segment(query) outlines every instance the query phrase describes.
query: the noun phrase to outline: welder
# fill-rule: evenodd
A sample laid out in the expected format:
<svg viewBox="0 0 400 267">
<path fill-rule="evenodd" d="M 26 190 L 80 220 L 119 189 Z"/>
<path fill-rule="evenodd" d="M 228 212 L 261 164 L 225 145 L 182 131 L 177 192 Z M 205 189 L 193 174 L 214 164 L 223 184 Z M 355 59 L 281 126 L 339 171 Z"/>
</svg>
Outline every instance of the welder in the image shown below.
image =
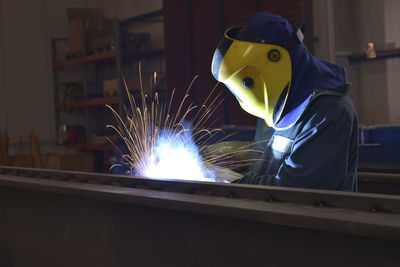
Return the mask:
<svg viewBox="0 0 400 267">
<path fill-rule="evenodd" d="M 353 104 L 347 93 L 350 85 L 344 68 L 321 60 L 310 54 L 303 43 L 305 28 L 301 23 L 293 27 L 284 18 L 265 12 L 257 12 L 248 19 L 246 25 L 229 28 L 225 33 L 213 56 L 212 67 L 213 76 L 219 81 L 225 84 L 234 95 L 243 109 L 258 118 L 255 141 L 263 151 L 262 158 L 254 162 L 248 173 L 234 182 L 239 183 L 332 190 L 357 191 L 356 176 L 358 152 L 358 124 L 357 115 Z"/>
</svg>

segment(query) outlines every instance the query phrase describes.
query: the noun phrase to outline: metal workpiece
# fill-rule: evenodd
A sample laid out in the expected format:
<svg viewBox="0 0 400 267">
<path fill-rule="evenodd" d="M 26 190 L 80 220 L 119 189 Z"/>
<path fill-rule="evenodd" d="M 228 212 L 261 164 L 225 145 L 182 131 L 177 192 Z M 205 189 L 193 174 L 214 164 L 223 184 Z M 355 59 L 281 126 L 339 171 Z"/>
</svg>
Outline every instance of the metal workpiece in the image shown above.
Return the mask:
<svg viewBox="0 0 400 267">
<path fill-rule="evenodd" d="M 400 174 L 398 173 L 384 173 L 364 172 L 358 172 L 358 176 L 359 180 L 366 182 L 376 182 L 395 183 L 399 183 L 400 185 Z"/>
<path fill-rule="evenodd" d="M 390 173 L 390 170 L 386 170 L 386 173 L 366 172 L 358 172 L 358 190 L 361 192 L 372 193 L 385 194 L 400 195 L 400 173 Z"/>
<path fill-rule="evenodd" d="M 173 180 L 163 180 L 123 175 L 113 175 L 81 172 L 61 171 L 8 167 L 0 167 L 0 186 L 4 186 L 29 190 L 86 197 L 168 209 L 245 219 L 248 220 L 350 234 L 396 240 L 400 241 L 400 196 L 320 190 L 219 183 Z M 377 174 L 364 174 L 366 179 L 377 179 Z M 388 174 L 381 174 L 387 178 L 392 176 Z"/>
<path fill-rule="evenodd" d="M 248 185 L 151 179 L 131 176 L 5 167 L 0 167 L 0 249 L 6 252 L 0 256 L 0 266 L 24 266 L 28 263 L 21 256 L 31 250 L 40 255 L 40 260 L 34 256 L 27 258 L 36 263 L 30 266 L 51 266 L 51 261 L 61 261 L 52 266 L 135 266 L 157 266 L 161 265 L 184 266 L 191 260 L 191 266 L 220 266 L 228 264 L 232 266 L 256 265 L 267 261 L 272 264 L 297 263 L 299 258 L 289 258 L 286 253 L 294 253 L 306 262 L 314 249 L 313 261 L 323 262 L 333 253 L 346 255 L 331 262 L 342 265 L 343 261 L 368 264 L 399 263 L 400 235 L 400 196 L 286 188 Z M 44 257 L 45 248 L 52 252 L 52 256 Z M 216 261 L 209 264 L 210 257 Z M 132 262 L 132 252 L 136 260 Z M 160 254 L 160 258 L 150 256 Z M 5 265 L 1 262 L 13 264 Z"/>
</svg>

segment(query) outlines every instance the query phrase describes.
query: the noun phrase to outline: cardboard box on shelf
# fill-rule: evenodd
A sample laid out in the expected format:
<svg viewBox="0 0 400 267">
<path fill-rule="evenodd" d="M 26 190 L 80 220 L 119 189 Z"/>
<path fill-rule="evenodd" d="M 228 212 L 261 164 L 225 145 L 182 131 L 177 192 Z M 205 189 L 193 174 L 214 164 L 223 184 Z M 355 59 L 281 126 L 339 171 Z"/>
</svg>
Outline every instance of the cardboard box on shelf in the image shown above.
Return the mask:
<svg viewBox="0 0 400 267">
<path fill-rule="evenodd" d="M 84 38 L 83 21 L 79 19 L 75 20 L 72 20 L 68 22 L 69 32 L 69 53 L 79 55 L 79 53 L 83 53 L 84 42 Z"/>
<path fill-rule="evenodd" d="M 94 8 L 96 9 L 88 8 L 68 8 L 67 11 L 68 22 L 69 34 L 69 39 L 70 45 L 69 50 L 70 54 L 74 54 L 74 56 L 79 56 L 84 52 L 85 44 L 85 20 L 90 18 L 95 19 L 100 19 L 104 18 L 104 10 L 101 8 Z"/>
<path fill-rule="evenodd" d="M 126 77 L 126 83 L 129 91 L 138 92 L 140 92 L 142 88 L 141 87 L 140 79 L 139 76 L 134 76 L 136 77 Z M 147 94 L 151 93 L 151 83 L 152 76 L 148 75 L 142 75 L 142 85 L 144 94 Z"/>
<path fill-rule="evenodd" d="M 111 79 L 109 80 L 104 80 L 103 83 L 104 91 L 104 95 L 107 97 L 113 97 L 117 96 L 118 92 L 118 86 L 117 79 Z"/>
<path fill-rule="evenodd" d="M 151 34 L 149 33 L 144 33 L 130 32 L 126 31 L 121 34 L 122 38 L 121 42 L 122 48 L 132 50 L 151 49 Z"/>
<path fill-rule="evenodd" d="M 86 19 L 85 22 L 86 50 L 90 53 L 99 52 L 103 52 L 106 50 L 111 50 L 115 49 L 115 29 L 117 24 L 117 20 L 107 19 Z"/>
<path fill-rule="evenodd" d="M 81 8 L 70 8 L 67 10 L 68 16 L 68 21 L 70 45 L 69 53 L 73 56 L 78 56 L 86 52 L 91 53 L 98 52 L 102 52 L 105 50 L 111 50 L 115 48 L 115 29 L 117 25 L 117 20 L 109 19 L 105 19 L 103 9 L 99 8 L 95 9 Z"/>
<path fill-rule="evenodd" d="M 83 53 L 84 48 L 86 52 L 92 53 L 97 52 L 101 52 L 105 50 L 110 50 L 115 49 L 115 32 L 116 20 L 106 19 L 97 19 L 88 18 L 84 19 L 78 19 L 69 21 L 69 25 L 70 53 Z"/>
</svg>

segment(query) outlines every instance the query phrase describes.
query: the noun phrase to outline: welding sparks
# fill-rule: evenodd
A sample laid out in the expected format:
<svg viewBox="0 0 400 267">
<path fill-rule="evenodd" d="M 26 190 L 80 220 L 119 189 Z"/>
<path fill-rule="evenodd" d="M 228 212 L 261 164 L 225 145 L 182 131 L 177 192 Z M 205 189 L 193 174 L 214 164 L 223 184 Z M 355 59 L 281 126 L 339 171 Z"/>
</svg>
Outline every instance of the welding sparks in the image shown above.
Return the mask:
<svg viewBox="0 0 400 267">
<path fill-rule="evenodd" d="M 183 136 L 174 137 L 172 133 L 168 132 L 160 135 L 154 149 L 147 162 L 147 165 L 142 169 L 138 170 L 139 174 L 147 177 L 160 178 L 170 178 L 187 180 L 208 181 L 213 181 L 215 177 L 212 171 L 208 170 L 204 165 L 198 150 L 190 135 L 186 134 Z"/>
<path fill-rule="evenodd" d="M 170 114 L 174 96 L 174 89 L 168 103 L 159 101 L 158 94 L 151 100 L 141 91 L 141 104 L 137 103 L 134 97 L 130 93 L 125 82 L 125 87 L 130 104 L 130 110 L 125 110 L 126 116 L 125 121 L 111 106 L 107 105 L 113 113 L 117 123 L 116 125 L 107 125 L 107 127 L 114 129 L 123 140 L 129 152 L 123 156 L 123 161 L 129 168 L 129 173 L 147 177 L 165 179 L 175 179 L 205 181 L 215 181 L 216 179 L 212 166 L 218 163 L 228 168 L 250 164 L 248 160 L 236 161 L 232 159 L 232 155 L 240 151 L 233 149 L 228 152 L 212 151 L 216 153 L 204 153 L 207 142 L 221 129 L 207 130 L 204 126 L 211 116 L 213 111 L 222 103 L 221 92 L 212 97 L 217 86 L 216 85 L 200 108 L 190 103 L 186 103 L 189 96 L 189 92 L 197 76 L 190 85 L 175 114 Z M 189 114 L 192 115 L 192 119 L 188 121 Z M 247 148 L 241 150 L 251 151 Z"/>
</svg>

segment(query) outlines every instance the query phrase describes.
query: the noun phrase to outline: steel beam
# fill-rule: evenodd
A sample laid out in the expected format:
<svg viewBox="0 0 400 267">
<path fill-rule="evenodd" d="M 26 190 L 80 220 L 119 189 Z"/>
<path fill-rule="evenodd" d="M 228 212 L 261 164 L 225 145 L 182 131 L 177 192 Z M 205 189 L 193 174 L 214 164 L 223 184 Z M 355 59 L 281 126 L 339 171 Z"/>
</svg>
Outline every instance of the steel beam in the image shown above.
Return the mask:
<svg viewBox="0 0 400 267">
<path fill-rule="evenodd" d="M 326 191 L 210 183 L 155 180 L 145 178 L 72 172 L 51 171 L 0 167 L 0 266 L 166 266 L 213 266 L 230 265 L 234 266 L 303 264 L 322 265 L 398 265 L 400 261 L 398 254 L 400 244 L 400 196 Z"/>
</svg>

